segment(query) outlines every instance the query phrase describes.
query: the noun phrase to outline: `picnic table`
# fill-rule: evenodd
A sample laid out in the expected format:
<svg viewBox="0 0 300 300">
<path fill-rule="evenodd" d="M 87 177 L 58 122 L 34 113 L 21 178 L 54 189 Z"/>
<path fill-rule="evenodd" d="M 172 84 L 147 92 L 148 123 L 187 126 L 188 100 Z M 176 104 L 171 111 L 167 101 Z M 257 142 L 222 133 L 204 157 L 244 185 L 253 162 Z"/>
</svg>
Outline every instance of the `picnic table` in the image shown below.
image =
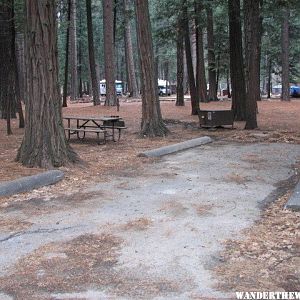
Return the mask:
<svg viewBox="0 0 300 300">
<path fill-rule="evenodd" d="M 125 123 L 120 116 L 102 116 L 98 117 L 90 116 L 64 116 L 63 119 L 67 121 L 68 126 L 64 128 L 67 133 L 68 139 L 70 139 L 71 135 L 76 134 L 78 139 L 84 139 L 87 132 L 88 133 L 96 133 L 97 135 L 98 144 L 100 144 L 100 134 L 104 135 L 103 136 L 103 143 L 105 144 L 108 137 L 112 137 L 112 141 L 116 141 L 115 133 L 117 129 L 119 134 L 117 139 L 120 140 L 121 132 L 124 128 L 126 130 Z M 110 134 L 108 134 L 108 130 L 110 130 Z M 73 125 L 71 123 L 75 123 L 75 126 Z"/>
</svg>

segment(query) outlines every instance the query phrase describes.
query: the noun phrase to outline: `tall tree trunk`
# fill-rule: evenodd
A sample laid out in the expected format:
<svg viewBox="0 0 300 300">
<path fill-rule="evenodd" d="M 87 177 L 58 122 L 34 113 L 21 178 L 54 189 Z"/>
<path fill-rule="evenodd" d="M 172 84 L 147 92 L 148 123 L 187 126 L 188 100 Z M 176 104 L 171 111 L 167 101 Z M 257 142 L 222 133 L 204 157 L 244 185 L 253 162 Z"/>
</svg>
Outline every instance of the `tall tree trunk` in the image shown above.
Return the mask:
<svg viewBox="0 0 300 300">
<path fill-rule="evenodd" d="M 246 122 L 245 129 L 253 129 L 257 128 L 257 89 L 260 85 L 259 70 L 259 65 L 258 61 L 259 57 L 258 51 L 259 45 L 259 35 L 260 27 L 259 29 L 260 7 L 260 0 L 244 0 L 245 27 L 245 33 L 247 37 L 246 52 L 246 67 L 247 71 L 246 84 L 247 89 L 246 92 Z"/>
<path fill-rule="evenodd" d="M 201 16 L 202 8 L 203 10 L 202 4 L 202 0 L 196 0 L 195 3 L 195 23 L 196 29 L 195 27 L 196 33 L 196 54 L 197 58 L 196 67 L 196 84 L 197 94 L 201 102 L 208 102 L 207 87 L 205 72 L 204 54 L 203 35 L 203 30 L 199 22 L 199 17 Z"/>
<path fill-rule="evenodd" d="M 155 46 L 154 56 L 155 66 L 155 75 L 157 79 L 161 78 L 160 74 L 159 73 L 159 47 L 158 42 Z"/>
<path fill-rule="evenodd" d="M 25 99 L 25 84 L 24 86 L 25 78 L 25 73 L 24 54 L 24 37 L 23 33 L 16 33 L 15 42 L 16 40 L 16 54 L 17 64 L 18 76 L 20 95 L 20 99 L 24 101 Z"/>
<path fill-rule="evenodd" d="M 176 106 L 183 106 L 185 105 L 184 100 L 184 36 L 183 25 L 183 21 L 181 17 L 178 17 L 177 28 L 177 89 L 176 102 Z"/>
<path fill-rule="evenodd" d="M 228 68 L 226 71 L 226 79 L 227 89 L 227 93 L 228 99 L 231 99 L 232 98 L 230 84 L 230 80 L 229 76 L 230 78 L 230 72 Z"/>
<path fill-rule="evenodd" d="M 189 94 L 189 81 L 187 67 L 186 57 L 185 48 L 185 43 L 184 44 L 184 58 L 183 62 L 184 66 L 184 93 L 185 95 Z M 184 23 L 183 25 L 183 31 L 184 29 Z M 185 41 L 185 39 L 183 40 Z"/>
<path fill-rule="evenodd" d="M 267 69 L 268 73 L 267 90 L 267 96 L 269 100 L 271 97 L 271 90 L 272 74 L 272 61 L 270 57 L 268 57 L 268 62 Z"/>
<path fill-rule="evenodd" d="M 128 56 L 127 50 L 126 47 L 126 42 L 125 45 L 125 57 L 124 55 L 125 61 L 124 60 L 125 66 L 124 75 L 125 77 L 124 82 L 125 91 L 124 89 L 125 94 L 129 94 L 129 97 L 131 97 L 132 89 L 131 79 L 129 75 Z M 126 38 L 125 37 L 125 30 L 124 33 L 124 43 Z"/>
<path fill-rule="evenodd" d="M 11 135 L 12 134 L 11 123 L 11 107 L 12 101 L 8 101 L 7 103 L 6 114 L 7 131 L 7 135 Z"/>
<path fill-rule="evenodd" d="M 95 60 L 94 47 L 93 28 L 92 19 L 91 0 L 86 0 L 87 21 L 88 41 L 89 58 L 90 68 L 91 79 L 92 83 L 93 101 L 94 105 L 98 105 L 100 104 L 99 91 L 99 81 L 97 77 Z"/>
<path fill-rule="evenodd" d="M 136 98 L 140 96 L 139 95 L 137 84 L 137 80 L 136 77 L 134 60 L 133 49 L 131 32 L 130 15 L 130 4 L 129 0 L 123 0 L 124 4 L 124 17 L 125 45 L 125 49 L 127 65 L 128 83 L 128 85 L 130 97 Z"/>
<path fill-rule="evenodd" d="M 115 46 L 116 43 L 116 38 L 117 22 L 117 10 L 118 0 L 112 0 L 114 1 L 113 6 L 113 42 Z"/>
<path fill-rule="evenodd" d="M 245 120 L 246 114 L 246 90 L 245 85 L 244 64 L 242 44 L 241 18 L 240 11 L 240 0 L 228 0 L 229 26 L 230 57 L 230 66 L 232 94 L 232 109 L 234 113 L 235 120 L 240 121 Z"/>
<path fill-rule="evenodd" d="M 290 15 L 289 8 L 285 8 L 283 14 L 281 30 L 281 45 L 282 49 L 281 58 L 282 64 L 282 91 L 281 100 L 286 101 L 290 101 L 290 96 L 289 75 L 289 17 Z"/>
<path fill-rule="evenodd" d="M 34 0 L 25 0 L 26 21 L 25 52 L 27 72 L 27 92 L 25 132 L 23 140 L 16 159 L 23 164 L 30 167 L 40 167 L 47 168 L 58 167 L 77 160 L 77 156 L 71 149 L 66 140 L 62 119 L 61 108 L 61 102 L 58 81 L 58 74 L 56 24 L 56 0 L 50 0 L 38 1 Z"/>
<path fill-rule="evenodd" d="M 13 6 L 14 4 L 12 0 L 2 0 L 0 3 L 0 71 L 0 117 L 6 119 L 7 127 L 7 135 L 12 134 L 11 125 L 11 116 L 15 114 L 16 98 L 16 88 L 15 84 L 16 74 L 16 60 L 14 42 L 15 37 L 14 34 L 14 10 Z"/>
<path fill-rule="evenodd" d="M 219 86 L 220 72 L 220 54 L 217 54 L 216 63 L 216 94 L 218 95 Z"/>
<path fill-rule="evenodd" d="M 199 99 L 197 93 L 195 82 L 194 72 L 193 67 L 192 53 L 191 49 L 189 23 L 187 9 L 187 4 L 185 0 L 183 0 L 183 20 L 184 24 L 185 42 L 185 49 L 186 57 L 187 69 L 189 84 L 190 95 L 191 97 L 192 115 L 197 115 L 200 108 L 199 105 Z"/>
<path fill-rule="evenodd" d="M 103 0 L 103 17 L 104 39 L 104 48 L 105 68 L 106 90 L 106 100 L 105 104 L 109 106 L 116 106 L 116 100 L 115 77 L 115 60 L 114 37 L 114 0 Z"/>
<path fill-rule="evenodd" d="M 78 45 L 78 81 L 79 79 L 78 86 L 78 92 L 79 98 L 82 98 L 83 96 L 83 92 L 82 69 L 82 37 L 81 39 L 82 33 L 82 11 L 80 7 L 79 12 L 79 30 L 78 34 L 79 38 Z"/>
<path fill-rule="evenodd" d="M 125 60 L 125 56 L 124 54 L 123 56 L 121 52 L 121 59 L 120 72 L 120 80 L 121 80 L 123 84 L 122 86 L 123 94 L 124 92 L 124 82 L 126 81 L 125 76 L 126 64 L 125 62 L 126 58 Z"/>
<path fill-rule="evenodd" d="M 256 101 L 261 100 L 260 85 L 260 68 L 261 50 L 262 24 L 263 18 L 259 15 L 255 17 L 257 23 L 255 26 L 255 30 L 257 35 L 256 42 L 256 59 L 255 63 L 258 64 L 254 67 L 257 71 L 257 76 L 256 83 L 258 80 L 258 84 L 249 86 L 250 82 L 249 78 L 250 62 L 251 64 L 249 54 L 251 51 L 252 44 L 253 42 L 252 38 L 253 30 L 253 24 L 251 24 L 251 15 L 254 9 L 250 1 L 244 1 L 244 37 L 245 43 L 244 41 L 245 47 L 245 74 L 246 92 L 248 95 L 248 89 L 251 88 L 251 92 L 256 99 Z M 258 11 L 263 1 L 259 0 L 259 4 Z M 257 107 L 257 101 L 256 105 Z"/>
<path fill-rule="evenodd" d="M 69 67 L 69 51 L 70 35 L 70 31 L 71 11 L 71 0 L 68 0 L 67 13 L 67 28 L 66 35 L 65 54 L 65 59 L 64 76 L 63 95 L 63 102 L 62 106 L 65 107 L 67 107 L 67 97 L 68 87 Z"/>
<path fill-rule="evenodd" d="M 256 89 L 257 101 L 261 101 L 261 93 L 260 82 L 261 64 L 261 52 L 262 44 L 263 26 L 263 15 L 264 14 L 260 13 L 259 20 L 258 43 L 257 48 L 258 46 L 257 52 L 258 50 L 258 62 L 257 60 L 258 65 L 257 69 L 258 73 L 257 75 L 259 79 L 259 85 L 257 85 Z M 263 6 L 263 0 L 260 0 L 260 8 L 264 7 Z"/>
<path fill-rule="evenodd" d="M 17 60 L 16 41 L 15 23 L 14 4 L 14 0 L 11 0 L 12 4 L 12 16 L 11 20 L 12 24 L 11 28 L 12 32 L 12 49 L 11 49 L 13 56 L 13 65 L 15 77 L 15 93 L 16 109 L 18 113 L 19 117 L 19 128 L 24 128 L 25 126 L 25 122 L 24 117 L 21 100 L 21 95 L 20 84 L 18 66 Z"/>
<path fill-rule="evenodd" d="M 90 83 L 88 80 L 86 83 L 86 91 L 89 96 L 90 94 Z"/>
<path fill-rule="evenodd" d="M 169 84 L 169 61 L 165 61 L 164 64 L 164 79 L 166 82 L 166 96 L 168 96 L 168 91 L 170 87 Z"/>
<path fill-rule="evenodd" d="M 209 6 L 206 8 L 207 14 L 207 36 L 208 58 L 208 69 L 209 89 L 208 98 L 213 101 L 217 100 L 216 87 L 216 65 L 215 58 L 214 37 L 213 16 L 213 11 L 211 6 L 212 4 L 210 0 Z"/>
<path fill-rule="evenodd" d="M 157 75 L 155 71 L 155 66 L 153 46 L 149 11 L 148 0 L 135 0 L 136 20 L 138 44 L 140 60 L 141 78 L 142 102 L 142 112 L 141 135 L 150 137 L 159 136 L 165 136 L 168 132 L 168 130 L 163 122 L 160 107 L 158 95 L 158 88 Z"/>
<path fill-rule="evenodd" d="M 19 98 L 20 94 L 19 95 L 17 94 L 17 110 L 19 117 L 19 128 L 24 128 L 25 126 L 25 121 L 22 105 L 21 99 L 20 96 Z M 16 88 L 18 91 L 18 87 L 19 85 L 16 81 Z"/>
<path fill-rule="evenodd" d="M 70 57 L 71 77 L 71 91 L 70 95 L 71 100 L 76 100 L 78 97 L 78 82 L 77 61 L 77 47 L 76 26 L 76 0 L 71 0 L 71 10 L 70 31 Z"/>
<path fill-rule="evenodd" d="M 195 21 L 192 19 L 190 22 L 189 20 L 190 37 L 191 51 L 193 67 L 194 74 L 194 78 L 196 78 L 197 59 L 197 55 L 196 30 Z M 195 81 L 195 85 L 197 85 L 196 83 Z"/>
</svg>

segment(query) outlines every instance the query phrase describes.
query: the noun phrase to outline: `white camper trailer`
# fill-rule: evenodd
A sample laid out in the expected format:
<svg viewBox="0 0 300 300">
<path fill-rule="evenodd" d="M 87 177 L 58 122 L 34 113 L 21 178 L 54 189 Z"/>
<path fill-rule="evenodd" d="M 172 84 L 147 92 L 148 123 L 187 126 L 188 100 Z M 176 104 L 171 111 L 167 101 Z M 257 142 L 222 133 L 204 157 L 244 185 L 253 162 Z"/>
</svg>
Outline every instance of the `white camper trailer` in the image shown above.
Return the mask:
<svg viewBox="0 0 300 300">
<path fill-rule="evenodd" d="M 116 94 L 119 96 L 121 96 L 123 92 L 123 85 L 122 81 L 116 80 L 115 82 Z M 100 81 L 100 95 L 102 96 L 106 96 L 106 80 L 104 79 Z"/>
<path fill-rule="evenodd" d="M 166 96 L 166 95 L 170 96 L 171 94 L 170 83 L 165 80 L 158 79 L 158 94 L 161 96 Z"/>
</svg>

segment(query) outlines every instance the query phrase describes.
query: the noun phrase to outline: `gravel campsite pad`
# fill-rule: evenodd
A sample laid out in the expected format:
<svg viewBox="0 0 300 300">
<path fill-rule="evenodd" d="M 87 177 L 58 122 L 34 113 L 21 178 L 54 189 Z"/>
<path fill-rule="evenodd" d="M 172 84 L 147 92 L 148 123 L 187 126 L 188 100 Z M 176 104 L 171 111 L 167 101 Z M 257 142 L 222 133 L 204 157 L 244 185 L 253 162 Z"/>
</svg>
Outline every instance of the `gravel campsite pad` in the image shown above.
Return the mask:
<svg viewBox="0 0 300 300">
<path fill-rule="evenodd" d="M 258 143 L 254 144 L 219 142 L 210 144 L 167 156 L 137 168 L 126 168 L 107 178 L 105 182 L 93 185 L 77 193 L 59 196 L 42 194 L 29 195 L 26 199 L 7 202 L 1 205 L 0 268 L 0 299 L 194 299 L 221 298 L 236 290 L 235 282 L 226 271 L 226 261 L 231 267 L 231 272 L 237 272 L 228 256 L 230 246 L 246 235 L 245 230 L 261 219 L 260 215 L 267 204 L 283 196 L 296 182 L 294 165 L 300 157 L 299 145 Z M 280 208 L 285 204 L 280 201 Z M 281 210 L 277 204 L 276 210 Z M 226 255 L 221 253 L 226 249 Z"/>
</svg>

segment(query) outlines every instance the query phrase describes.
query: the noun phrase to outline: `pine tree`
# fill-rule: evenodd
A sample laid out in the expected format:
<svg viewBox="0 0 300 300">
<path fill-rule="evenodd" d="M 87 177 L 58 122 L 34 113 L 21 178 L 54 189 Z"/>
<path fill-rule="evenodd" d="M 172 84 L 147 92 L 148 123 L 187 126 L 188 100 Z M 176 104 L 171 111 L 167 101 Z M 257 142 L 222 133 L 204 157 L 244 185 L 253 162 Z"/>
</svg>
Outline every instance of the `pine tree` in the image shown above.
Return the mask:
<svg viewBox="0 0 300 300">
<path fill-rule="evenodd" d="M 150 137 L 159 136 L 164 136 L 169 132 L 163 122 L 160 107 L 158 96 L 158 87 L 157 76 L 155 70 L 153 46 L 151 28 L 149 10 L 148 0 L 135 0 L 135 4 L 137 28 L 137 32 L 139 52 L 140 59 L 141 77 L 142 103 L 142 114 L 141 135 Z"/>
<path fill-rule="evenodd" d="M 26 86 L 27 90 L 25 134 L 21 146 L 18 151 L 17 160 L 23 164 L 30 167 L 40 167 L 47 168 L 58 167 L 78 160 L 77 156 L 69 146 L 66 139 L 62 120 L 61 105 L 61 100 L 58 82 L 57 45 L 56 28 L 56 13 L 55 0 L 46 0 L 39 2 L 32 0 L 26 0 L 25 5 L 26 18 L 25 41 L 25 50 L 27 82 Z"/>
<path fill-rule="evenodd" d="M 103 17 L 104 39 L 104 52 L 105 62 L 104 60 L 105 68 L 106 90 L 106 100 L 105 104 L 109 106 L 113 106 L 117 104 L 116 98 L 115 81 L 115 59 L 114 38 L 115 34 L 114 33 L 114 0 L 103 0 Z"/>
</svg>

